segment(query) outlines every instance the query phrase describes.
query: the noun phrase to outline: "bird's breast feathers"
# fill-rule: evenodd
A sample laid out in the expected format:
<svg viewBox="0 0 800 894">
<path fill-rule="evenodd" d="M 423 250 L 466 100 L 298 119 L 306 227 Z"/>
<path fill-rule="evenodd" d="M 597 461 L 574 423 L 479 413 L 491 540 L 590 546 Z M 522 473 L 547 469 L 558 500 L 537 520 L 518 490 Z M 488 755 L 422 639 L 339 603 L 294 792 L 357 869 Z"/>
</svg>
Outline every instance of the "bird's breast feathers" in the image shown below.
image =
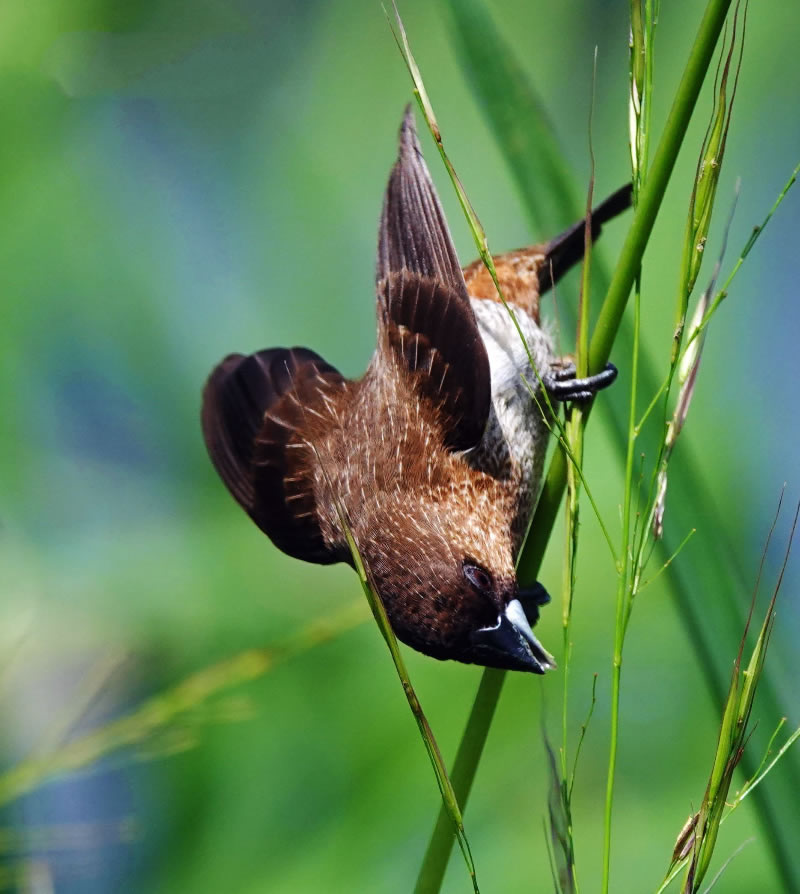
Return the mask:
<svg viewBox="0 0 800 894">
<path fill-rule="evenodd" d="M 549 372 L 555 358 L 551 336 L 521 309 L 515 307 L 516 326 L 508 310 L 497 301 L 471 297 L 471 303 L 488 356 L 490 368 L 492 410 L 479 452 L 488 461 L 510 460 L 512 477 L 517 478 L 525 490 L 536 489 L 536 477 L 540 472 L 549 433 L 543 411 L 548 409 L 539 378 Z M 501 470 L 491 469 L 495 474 Z"/>
</svg>

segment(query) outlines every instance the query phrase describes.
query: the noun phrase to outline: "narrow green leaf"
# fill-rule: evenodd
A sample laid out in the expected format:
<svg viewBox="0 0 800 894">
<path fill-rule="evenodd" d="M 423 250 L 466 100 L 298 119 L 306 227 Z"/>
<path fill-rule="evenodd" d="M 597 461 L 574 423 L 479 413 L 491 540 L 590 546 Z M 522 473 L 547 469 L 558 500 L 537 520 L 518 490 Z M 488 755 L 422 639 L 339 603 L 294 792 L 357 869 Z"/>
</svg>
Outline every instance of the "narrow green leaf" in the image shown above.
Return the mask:
<svg viewBox="0 0 800 894">
<path fill-rule="evenodd" d="M 701 85 L 731 0 L 710 0 L 693 48 L 655 159 L 648 185 L 643 194 L 609 292 L 604 303 L 590 349 L 591 369 L 595 370 L 604 365 L 622 318 L 622 313 L 638 268 Z M 557 451 L 552 458 L 528 541 L 519 563 L 518 572 L 522 582 L 535 580 L 563 492 L 566 473 L 566 460 L 562 451 Z M 459 757 L 468 750 L 475 760 L 467 775 L 470 785 L 481 753 L 469 744 L 474 740 L 484 742 L 487 731 L 481 725 L 492 712 L 472 713 L 459 750 Z M 493 28 L 476 29 L 465 13 L 464 21 L 476 40 L 486 41 L 489 70 L 502 69 L 502 58 L 509 56 L 501 45 L 493 42 Z M 444 860 L 439 877 L 443 876 L 452 840 L 441 841 L 442 823 L 438 822 L 427 851 Z M 470 12 L 484 7 L 473 0 L 469 3 L 453 4 L 452 9 L 457 19 L 462 8 Z M 502 96 L 491 95 L 489 105 L 502 101 Z M 417 891 L 439 891 L 436 884 Z M 499 79 L 486 79 L 490 83 L 499 83 Z M 531 111 L 530 105 L 519 112 Z M 506 83 L 504 90 L 514 89 Z"/>
<path fill-rule="evenodd" d="M 344 533 L 361 584 L 371 610 L 389 650 L 408 702 L 416 721 L 434 771 L 445 811 L 449 817 L 452 829 L 459 844 L 471 881 L 474 894 L 480 894 L 471 849 L 465 831 L 461 809 L 438 745 L 412 684 L 395 636 L 381 599 L 372 581 L 369 569 L 363 561 L 343 506 L 337 500 L 336 510 L 341 528 Z"/>
<path fill-rule="evenodd" d="M 449 0 L 456 46 L 464 63 L 462 67 L 507 159 L 524 205 L 536 230 L 543 233 L 570 225 L 580 214 L 580 203 L 572 174 L 567 165 L 544 102 L 531 83 L 516 56 L 500 33 L 484 2 L 480 0 Z"/>
</svg>

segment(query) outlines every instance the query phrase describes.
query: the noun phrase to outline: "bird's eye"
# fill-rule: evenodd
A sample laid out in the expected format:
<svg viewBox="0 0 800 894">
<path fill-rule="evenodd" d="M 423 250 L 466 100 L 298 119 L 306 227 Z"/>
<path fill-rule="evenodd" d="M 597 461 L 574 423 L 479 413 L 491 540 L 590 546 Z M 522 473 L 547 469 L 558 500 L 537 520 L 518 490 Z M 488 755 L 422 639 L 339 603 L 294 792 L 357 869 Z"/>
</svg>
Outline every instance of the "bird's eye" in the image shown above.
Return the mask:
<svg viewBox="0 0 800 894">
<path fill-rule="evenodd" d="M 464 575 L 471 585 L 480 591 L 485 592 L 492 590 L 493 582 L 490 572 L 478 565 L 468 561 L 464 561 L 462 568 Z"/>
</svg>

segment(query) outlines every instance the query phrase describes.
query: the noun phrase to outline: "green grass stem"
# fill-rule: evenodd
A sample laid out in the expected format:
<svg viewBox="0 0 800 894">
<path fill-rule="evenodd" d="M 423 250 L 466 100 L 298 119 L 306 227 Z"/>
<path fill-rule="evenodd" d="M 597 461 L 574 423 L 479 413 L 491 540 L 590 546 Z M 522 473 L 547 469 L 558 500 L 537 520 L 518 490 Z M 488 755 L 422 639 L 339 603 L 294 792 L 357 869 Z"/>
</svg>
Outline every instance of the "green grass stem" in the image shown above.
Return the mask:
<svg viewBox="0 0 800 894">
<path fill-rule="evenodd" d="M 414 717 L 434 771 L 442 801 L 442 810 L 447 818 L 450 832 L 457 839 L 471 881 L 474 894 L 480 894 L 474 862 L 464 826 L 462 812 L 437 742 L 414 689 L 395 635 L 378 592 L 372 581 L 369 569 L 364 563 L 343 506 L 337 500 L 336 508 L 341 528 L 345 535 L 355 568 L 374 618 L 387 645 L 410 708 Z"/>
<path fill-rule="evenodd" d="M 670 424 L 666 421 L 670 387 L 679 365 L 681 344 L 689 299 L 702 262 L 730 120 L 731 104 L 726 103 L 726 88 L 730 66 L 736 44 L 735 14 L 734 27 L 721 80 L 717 75 L 714 92 L 714 109 L 702 147 L 690 203 L 679 286 L 676 328 L 673 337 L 668 383 L 664 393 L 664 422 L 644 517 L 631 538 L 630 521 L 633 487 L 633 457 L 637 436 L 635 391 L 631 396 L 627 448 L 622 543 L 624 565 L 618 578 L 612 670 L 611 726 L 605 809 L 602 890 L 606 894 L 609 890 L 614 790 L 616 774 L 620 713 L 619 709 L 624 642 L 635 598 L 641 586 L 644 569 L 651 554 L 656 530 L 659 540 L 663 532 L 661 521 L 667 482 L 667 467 L 693 391 L 694 375 L 684 384 L 683 401 Z M 641 171 L 634 164 L 633 175 L 642 179 L 637 192 L 643 203 L 647 196 L 644 177 L 656 172 L 659 158 L 657 153 L 652 172 Z M 635 138 L 638 146 L 646 145 L 647 137 L 640 132 L 645 120 L 638 109 Z M 636 70 L 632 74 L 632 98 L 636 95 Z M 639 304 L 639 272 L 637 274 L 635 303 Z M 645 68 L 653 62 L 645 53 L 643 57 Z M 696 345 L 694 373 L 700 356 Z M 638 42 L 646 43 L 642 34 Z"/>
<path fill-rule="evenodd" d="M 128 713 L 80 735 L 65 743 L 53 742 L 51 750 L 42 751 L 17 763 L 0 774 L 0 807 L 7 805 L 53 779 L 86 767 L 125 748 L 149 746 L 155 737 L 164 735 L 175 723 L 192 719 L 212 699 L 262 676 L 278 665 L 325 642 L 329 642 L 367 619 L 363 601 L 359 599 L 327 617 L 318 619 L 282 645 L 266 648 L 249 649 L 193 673 L 172 687 L 149 698 Z"/>
<path fill-rule="evenodd" d="M 474 780 L 474 767 L 479 760 L 491 725 L 505 678 L 505 672 L 488 668 L 482 676 L 466 727 L 483 731 L 483 739 L 475 735 L 461 738 L 465 746 L 460 748 L 452 768 L 450 778 L 460 803 L 465 804 L 471 791 Z M 452 823 L 446 812 L 441 810 L 437 819 L 437 824 L 426 851 L 414 890 L 416 894 L 431 891 L 438 891 L 441 887 L 453 842 Z M 441 849 L 446 847 L 446 855 Z"/>
<path fill-rule="evenodd" d="M 710 0 L 693 46 L 633 221 L 625 241 L 590 343 L 589 370 L 596 371 L 603 368 L 607 360 L 662 200 L 730 4 L 730 0 Z M 523 585 L 535 581 L 558 510 L 566 482 L 566 459 L 563 451 L 556 451 L 551 460 L 529 535 L 518 564 L 518 575 Z M 472 743 L 486 741 L 487 729 L 482 726 L 494 713 L 486 710 L 470 715 L 456 761 L 464 754 L 470 754 L 471 766 L 465 767 L 464 790 L 455 792 L 461 804 L 466 804 L 464 794 L 471 786 L 483 750 Z M 452 836 L 441 832 L 442 826 L 438 820 L 427 852 L 446 865 L 452 846 Z M 418 892 L 436 892 L 440 887 L 417 887 Z M 443 869 L 436 876 L 443 879 Z"/>
<path fill-rule="evenodd" d="M 567 465 L 567 499 L 564 559 L 562 614 L 563 654 L 561 665 L 562 681 L 562 739 L 560 751 L 560 791 L 564 830 L 559 839 L 562 843 L 564 866 L 563 876 L 570 892 L 579 891 L 573 830 L 569 760 L 569 712 L 570 670 L 572 649 L 571 630 L 574 597 L 577 573 L 577 557 L 580 522 L 580 501 L 586 416 L 581 405 L 574 404 L 567 407 L 566 438 L 571 461 Z M 588 132 L 590 175 L 586 204 L 585 249 L 578 305 L 575 363 L 578 377 L 584 377 L 588 374 L 589 320 L 592 246 L 591 227 L 595 166 L 592 139 L 592 124 L 597 55 L 595 50 Z"/>
<path fill-rule="evenodd" d="M 580 217 L 582 203 L 563 159 L 567 157 L 525 68 L 508 43 L 502 38 L 483 0 L 450 0 L 452 31 L 464 74 L 509 166 L 533 232 L 543 236 Z M 711 702 L 716 705 L 723 701 L 728 677 L 727 659 L 719 648 L 719 631 L 737 632 L 743 600 L 738 583 L 748 575 L 742 557 L 730 538 L 728 521 L 718 506 L 718 499 L 690 451 L 681 452 L 681 474 L 670 483 L 672 524 L 655 546 L 664 567 L 679 550 L 684 533 L 698 527 L 714 532 L 715 550 L 704 553 L 702 565 L 691 552 L 680 565 L 674 565 L 666 583 L 679 620 L 704 677 Z M 792 755 L 783 770 L 788 782 L 783 788 L 758 789 L 753 801 L 763 829 L 763 836 L 787 890 L 800 890 L 800 870 L 794 857 L 794 844 L 787 832 L 795 816 L 795 804 L 787 792 L 800 789 L 800 761 Z M 603 405 L 610 430 L 624 464 L 627 451 L 629 407 L 609 394 Z M 652 354 L 643 346 L 638 349 L 637 377 L 641 394 L 653 395 L 662 379 Z M 696 598 L 696 576 L 701 571 L 721 582 L 721 588 L 733 598 L 699 604 Z M 769 672 L 761 683 L 761 702 L 767 715 L 778 716 L 787 710 Z M 645 0 L 645 44 L 649 41 L 651 60 L 653 35 L 660 8 L 658 0 Z M 623 317 L 616 346 L 626 356 L 632 355 L 634 339 L 630 318 Z M 649 115 L 652 109 L 652 63 L 645 74 L 644 129 L 650 134 Z M 595 292 L 605 295 L 609 279 L 598 256 L 593 263 Z M 752 773 L 749 752 L 743 756 L 742 768 Z M 754 740 L 761 739 L 761 729 L 754 729 Z M 592 500 L 591 489 L 583 482 L 587 497 Z M 572 309 L 568 305 L 563 311 L 568 318 Z M 634 519 L 634 537 L 640 528 Z"/>
</svg>

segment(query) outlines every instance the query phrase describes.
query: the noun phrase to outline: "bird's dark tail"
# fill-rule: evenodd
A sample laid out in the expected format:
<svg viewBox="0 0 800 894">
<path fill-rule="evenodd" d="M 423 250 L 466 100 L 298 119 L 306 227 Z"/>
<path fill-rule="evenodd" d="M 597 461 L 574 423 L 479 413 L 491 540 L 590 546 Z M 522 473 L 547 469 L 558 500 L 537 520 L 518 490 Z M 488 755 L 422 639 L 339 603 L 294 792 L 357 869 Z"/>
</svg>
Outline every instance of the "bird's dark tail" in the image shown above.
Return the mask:
<svg viewBox="0 0 800 894">
<path fill-rule="evenodd" d="M 545 247 L 545 259 L 539 269 L 539 294 L 543 294 L 578 262 L 582 260 L 585 252 L 585 220 L 581 220 L 561 234 L 548 242 Z M 591 217 L 591 231 L 592 241 L 596 240 L 600 234 L 603 225 L 629 208 L 632 201 L 632 188 L 630 184 L 626 184 L 593 209 Z"/>
</svg>

